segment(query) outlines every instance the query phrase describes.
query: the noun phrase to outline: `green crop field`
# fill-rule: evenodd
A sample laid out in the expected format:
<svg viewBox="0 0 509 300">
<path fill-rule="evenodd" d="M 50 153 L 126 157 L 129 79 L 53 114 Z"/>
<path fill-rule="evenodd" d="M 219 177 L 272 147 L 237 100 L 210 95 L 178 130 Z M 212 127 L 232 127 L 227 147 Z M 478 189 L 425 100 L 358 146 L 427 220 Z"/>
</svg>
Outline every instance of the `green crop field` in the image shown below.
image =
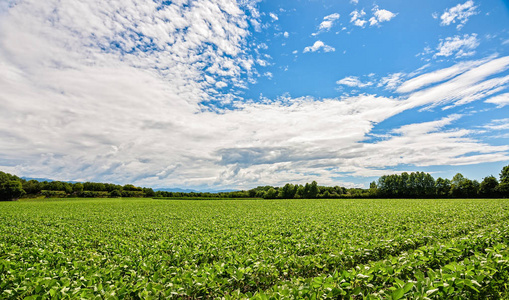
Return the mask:
<svg viewBox="0 0 509 300">
<path fill-rule="evenodd" d="M 205 200 L 101 199 L 72 199 L 68 200 L 38 200 L 0 203 L 0 299 L 9 299 L 116 298 L 123 299 L 174 298 L 178 299 L 217 298 L 232 299 L 245 298 L 268 299 L 369 298 L 380 299 L 505 298 L 509 296 L 509 199 L 458 200 Z"/>
</svg>

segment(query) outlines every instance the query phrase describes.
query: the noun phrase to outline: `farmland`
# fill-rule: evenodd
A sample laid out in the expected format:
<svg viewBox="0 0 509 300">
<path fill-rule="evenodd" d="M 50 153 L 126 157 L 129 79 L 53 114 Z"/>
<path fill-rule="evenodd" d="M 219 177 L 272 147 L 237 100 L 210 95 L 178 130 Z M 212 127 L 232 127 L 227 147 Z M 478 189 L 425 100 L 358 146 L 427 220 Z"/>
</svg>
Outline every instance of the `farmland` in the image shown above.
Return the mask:
<svg viewBox="0 0 509 300">
<path fill-rule="evenodd" d="M 437 298 L 502 298 L 508 296 L 509 269 L 509 199 L 427 199 L 290 200 L 205 200 L 101 199 L 52 199 L 0 203 L 0 299 L 116 298 L 127 299 L 150 298 L 255 298 L 259 299 L 334 298 Z"/>
</svg>

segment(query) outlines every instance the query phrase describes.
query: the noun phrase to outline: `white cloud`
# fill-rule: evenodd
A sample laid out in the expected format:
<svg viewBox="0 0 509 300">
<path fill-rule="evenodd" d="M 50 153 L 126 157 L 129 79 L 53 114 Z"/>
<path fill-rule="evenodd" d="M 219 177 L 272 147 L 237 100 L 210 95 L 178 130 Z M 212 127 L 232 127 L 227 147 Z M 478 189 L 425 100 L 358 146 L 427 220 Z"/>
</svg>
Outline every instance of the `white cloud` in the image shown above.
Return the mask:
<svg viewBox="0 0 509 300">
<path fill-rule="evenodd" d="M 477 34 L 474 33 L 470 35 L 466 34 L 462 37 L 458 35 L 452 37 L 448 37 L 444 40 L 440 40 L 440 44 L 436 47 L 437 51 L 434 55 L 434 57 L 440 57 L 438 56 L 448 57 L 453 55 L 457 58 L 466 56 L 470 56 L 476 53 L 474 51 L 479 45 L 479 41 L 477 38 Z"/>
<path fill-rule="evenodd" d="M 228 86 L 228 84 L 224 82 L 221 81 L 216 83 L 215 82 L 215 86 L 218 88 L 223 88 L 227 86 Z"/>
<path fill-rule="evenodd" d="M 376 25 L 382 22 L 387 22 L 389 21 L 396 16 L 396 14 L 384 9 L 380 9 L 378 8 L 380 7 L 376 6 L 373 8 L 373 12 L 374 16 L 369 19 L 370 25 L 371 26 Z"/>
<path fill-rule="evenodd" d="M 351 17 L 351 18 L 350 22 L 359 27 L 364 27 L 364 26 L 367 22 L 363 17 L 367 14 L 363 11 L 365 10 L 357 11 L 359 10 L 355 10 L 350 13 Z"/>
<path fill-rule="evenodd" d="M 322 22 L 321 22 L 319 26 L 319 30 L 330 30 L 330 29 L 334 24 L 334 22 L 340 18 L 340 15 L 338 13 L 334 13 L 324 17 Z"/>
<path fill-rule="evenodd" d="M 350 0 L 350 4 L 351 3 L 355 5 L 357 5 L 359 1 L 360 0 Z"/>
<path fill-rule="evenodd" d="M 497 119 L 493 120 L 488 124 L 484 126 L 483 127 L 483 128 L 494 131 L 505 130 L 509 130 L 509 118 L 505 118 L 503 119 Z M 508 95 L 509 95 L 509 94 L 505 94 Z"/>
<path fill-rule="evenodd" d="M 270 72 L 265 72 L 264 75 L 266 77 L 269 79 L 272 79 L 273 78 L 273 74 Z"/>
<path fill-rule="evenodd" d="M 79 2 L 50 0 L 42 1 L 21 2 L 0 19 L 0 168 L 24 176 L 53 178 L 59 180 L 86 180 L 159 187 L 189 187 L 248 188 L 265 184 L 281 185 L 288 181 L 303 182 L 314 180 L 327 185 L 338 184 L 337 176 L 369 176 L 386 174 L 389 168 L 404 164 L 419 166 L 451 164 L 470 164 L 509 160 L 508 146 L 493 146 L 471 139 L 468 131 L 451 129 L 456 119 L 452 117 L 432 123 L 409 124 L 390 132 L 386 140 L 372 143 L 366 141 L 377 124 L 405 111 L 431 105 L 460 105 L 494 95 L 509 83 L 509 76 L 499 75 L 509 67 L 509 57 L 493 58 L 453 77 L 442 76 L 443 80 L 430 87 L 421 84 L 419 89 L 396 99 L 374 95 L 326 99 L 282 97 L 274 100 L 264 99 L 258 102 L 239 101 L 237 94 L 217 91 L 240 84 L 248 72 L 255 72 L 256 59 L 247 55 L 247 22 L 251 19 L 235 3 L 209 0 L 191 2 L 185 8 L 178 4 L 160 7 L 154 2 L 111 1 Z M 232 102 L 231 109 L 211 109 L 205 105 L 212 97 L 225 103 Z M 314 44 L 311 49 L 326 51 L 326 44 Z M 134 33 L 142 33 L 145 39 Z"/>
<path fill-rule="evenodd" d="M 269 13 L 270 17 L 274 20 L 272 21 L 277 21 L 278 20 L 278 16 L 277 15 L 273 13 Z"/>
<path fill-rule="evenodd" d="M 457 64 L 450 67 L 430 72 L 413 78 L 406 81 L 399 86 L 396 91 L 399 93 L 405 93 L 412 92 L 421 88 L 450 79 L 456 76 L 481 65 L 485 63 L 494 58 L 495 57 L 489 57 L 491 58 L 474 61 L 461 62 Z"/>
<path fill-rule="evenodd" d="M 351 87 L 358 87 L 360 88 L 370 86 L 374 84 L 371 82 L 366 82 L 364 83 L 360 81 L 358 77 L 354 76 L 349 76 L 337 81 L 336 83 L 340 85 L 345 85 Z"/>
<path fill-rule="evenodd" d="M 505 93 L 498 95 L 488 99 L 484 102 L 489 103 L 496 104 L 499 108 L 504 106 L 509 105 L 509 93 Z"/>
<path fill-rule="evenodd" d="M 478 14 L 477 8 L 472 0 L 468 0 L 463 4 L 459 4 L 451 8 L 445 10 L 443 14 L 440 17 L 442 26 L 446 26 L 458 22 L 457 29 L 461 29 L 464 26 L 471 16 Z"/>
<path fill-rule="evenodd" d="M 389 90 L 394 90 L 399 87 L 403 80 L 406 75 L 406 74 L 399 72 L 398 73 L 394 73 L 389 75 L 382 78 L 378 84 L 379 87 L 385 86 L 384 87 Z"/>
<path fill-rule="evenodd" d="M 305 47 L 303 51 L 303 53 L 311 52 L 315 52 L 321 50 L 319 49 L 323 49 L 324 52 L 334 52 L 335 50 L 335 48 L 325 44 L 322 41 L 318 40 L 311 46 Z"/>
<path fill-rule="evenodd" d="M 283 35 L 286 39 L 287 38 L 289 37 L 289 33 L 285 31 Z"/>
<path fill-rule="evenodd" d="M 435 106 L 449 104 L 453 106 L 463 105 L 474 101 L 483 99 L 497 93 L 509 83 L 509 75 L 496 77 L 488 79 L 487 78 L 496 74 L 503 72 L 509 68 L 509 56 L 508 56 L 481 62 L 472 62 L 472 64 L 477 66 L 473 67 L 465 72 L 449 80 L 435 86 L 420 90 L 413 93 L 408 96 L 408 101 L 417 106 L 423 106 L 428 105 Z"/>
</svg>

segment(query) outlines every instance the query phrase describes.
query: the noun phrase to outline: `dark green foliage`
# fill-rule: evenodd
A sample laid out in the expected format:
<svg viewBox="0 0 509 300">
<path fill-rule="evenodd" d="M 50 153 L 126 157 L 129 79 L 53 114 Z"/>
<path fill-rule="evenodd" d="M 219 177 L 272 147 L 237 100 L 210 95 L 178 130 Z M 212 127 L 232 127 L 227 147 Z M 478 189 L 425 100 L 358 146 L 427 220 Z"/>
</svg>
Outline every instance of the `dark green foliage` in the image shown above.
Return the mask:
<svg viewBox="0 0 509 300">
<path fill-rule="evenodd" d="M 76 195 L 80 195 L 83 192 L 84 188 L 83 184 L 78 182 L 79 183 L 74 184 L 73 189 L 73 190 Z"/>
<path fill-rule="evenodd" d="M 273 188 L 271 188 L 265 193 L 264 198 L 267 199 L 273 199 L 277 198 L 278 194 L 277 190 Z"/>
<path fill-rule="evenodd" d="M 435 192 L 437 197 L 441 198 L 445 198 L 449 197 L 451 188 L 451 181 L 448 179 L 444 179 L 440 177 L 436 180 L 435 185 Z"/>
<path fill-rule="evenodd" d="M 484 178 L 482 182 L 480 184 L 479 190 L 479 194 L 483 197 L 489 197 L 487 198 L 496 197 L 498 193 L 498 192 L 497 188 L 499 184 L 497 180 L 494 176 L 489 176 Z"/>
<path fill-rule="evenodd" d="M 500 181 L 499 185 L 498 190 L 503 197 L 509 197 L 509 165 L 503 168 L 500 174 Z"/>
<path fill-rule="evenodd" d="M 23 190 L 21 182 L 17 180 L 9 180 L 2 183 L 0 183 L 0 200 L 2 201 L 15 200 L 19 198 L 25 194 L 25 191 Z"/>
</svg>

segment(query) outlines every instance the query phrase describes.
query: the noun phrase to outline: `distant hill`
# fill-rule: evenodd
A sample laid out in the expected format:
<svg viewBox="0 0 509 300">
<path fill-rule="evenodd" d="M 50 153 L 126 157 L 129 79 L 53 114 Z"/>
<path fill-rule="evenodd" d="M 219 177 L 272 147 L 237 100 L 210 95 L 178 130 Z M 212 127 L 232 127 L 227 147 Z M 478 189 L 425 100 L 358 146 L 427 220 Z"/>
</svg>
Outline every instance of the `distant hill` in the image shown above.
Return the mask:
<svg viewBox="0 0 509 300">
<path fill-rule="evenodd" d="M 45 182 L 43 181 L 50 182 L 56 181 L 51 179 L 45 178 L 39 178 L 25 177 L 21 177 L 19 178 L 23 179 L 27 181 L 34 180 L 41 182 Z"/>
</svg>

